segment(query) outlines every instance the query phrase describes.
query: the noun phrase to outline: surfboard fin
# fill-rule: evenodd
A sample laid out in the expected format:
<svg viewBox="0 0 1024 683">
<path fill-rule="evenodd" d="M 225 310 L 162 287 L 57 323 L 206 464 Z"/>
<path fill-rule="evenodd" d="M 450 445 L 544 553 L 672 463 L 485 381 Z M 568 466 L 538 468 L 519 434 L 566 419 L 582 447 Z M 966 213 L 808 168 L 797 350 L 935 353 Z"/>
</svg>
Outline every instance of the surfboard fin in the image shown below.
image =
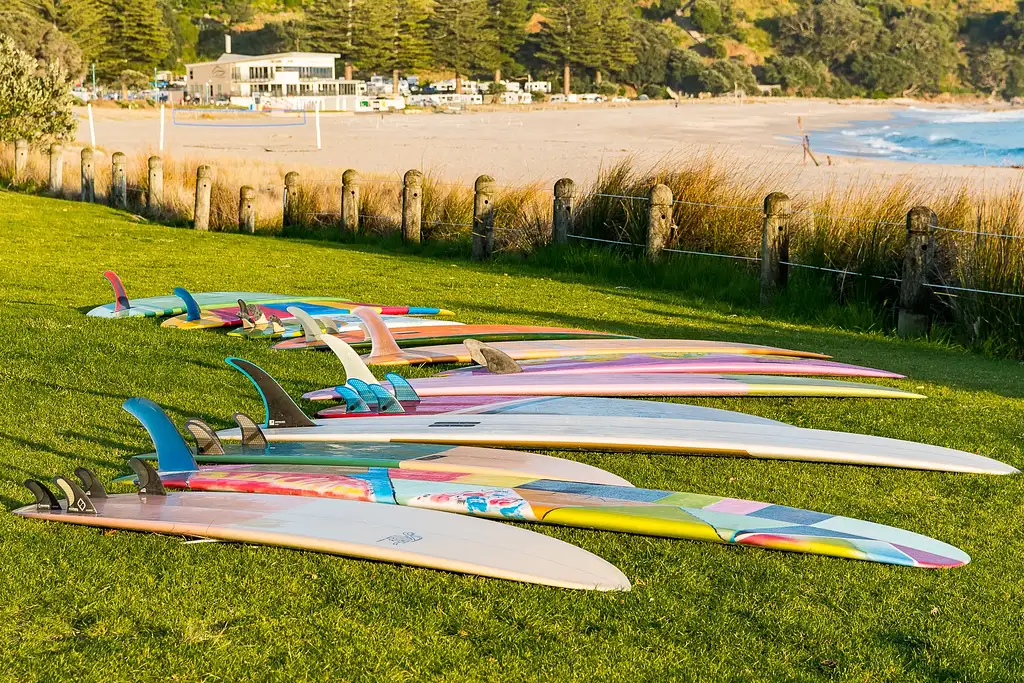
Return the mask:
<svg viewBox="0 0 1024 683">
<path fill-rule="evenodd" d="M 132 457 L 128 463 L 137 476 L 137 483 L 139 487 L 138 495 L 166 496 L 166 491 L 157 472 L 148 461 L 137 457 Z"/>
<path fill-rule="evenodd" d="M 371 410 L 379 408 L 377 396 L 370 389 L 370 385 L 363 381 L 358 379 L 349 379 L 348 386 L 357 392 L 358 396 L 364 401 Z"/>
<path fill-rule="evenodd" d="M 369 385 L 369 389 L 374 395 L 377 400 L 379 408 L 379 412 L 385 414 L 391 414 L 404 413 L 405 411 L 401 404 L 394 395 L 389 392 L 381 385 Z"/>
<path fill-rule="evenodd" d="M 339 386 L 335 388 L 341 398 L 345 400 L 347 413 L 370 413 L 372 411 L 367 402 L 362 399 L 358 393 L 348 386 Z"/>
<path fill-rule="evenodd" d="M 235 357 L 228 357 L 226 362 L 247 377 L 257 389 L 264 403 L 266 420 L 262 426 L 275 428 L 304 427 L 316 426 L 314 422 L 299 408 L 283 388 L 264 370 L 251 362 Z"/>
<path fill-rule="evenodd" d="M 376 358 L 401 354 L 401 349 L 394 337 L 378 313 L 370 308 L 361 306 L 356 308 L 351 312 L 364 322 L 371 339 L 371 351 L 367 359 L 368 363 L 373 364 Z"/>
<path fill-rule="evenodd" d="M 38 481 L 33 479 L 28 479 L 23 484 L 33 493 L 37 510 L 48 510 L 57 511 L 61 510 L 61 506 L 55 496 L 45 485 Z"/>
<path fill-rule="evenodd" d="M 77 483 L 62 476 L 53 477 L 53 482 L 63 491 L 67 499 L 67 512 L 74 514 L 95 514 L 98 512 L 89 497 L 85 492 Z"/>
<path fill-rule="evenodd" d="M 379 382 L 360 357 L 347 343 L 336 337 L 329 335 L 321 335 L 320 338 L 342 363 L 348 380 L 358 379 L 370 384 L 378 384 Z"/>
<path fill-rule="evenodd" d="M 522 368 L 519 363 L 503 352 L 476 339 L 468 338 L 463 341 L 473 360 L 480 365 L 487 368 L 489 372 L 496 374 L 512 374 L 522 372 Z"/>
<path fill-rule="evenodd" d="M 102 274 L 104 278 L 108 280 L 113 290 L 115 299 L 115 312 L 121 312 L 131 308 L 130 301 L 126 293 L 126 290 L 119 276 L 113 270 L 106 270 Z"/>
<path fill-rule="evenodd" d="M 90 499 L 97 498 L 106 498 L 108 497 L 105 489 L 99 479 L 88 469 L 83 467 L 79 467 L 74 470 L 75 475 L 79 478 L 82 483 L 82 488 Z"/>
<path fill-rule="evenodd" d="M 271 315 L 268 321 L 272 335 L 279 335 L 283 334 L 285 330 L 285 326 L 279 317 L 275 315 Z"/>
<path fill-rule="evenodd" d="M 397 399 L 403 403 L 417 403 L 421 400 L 418 394 L 406 378 L 396 373 L 386 373 L 385 378 L 391 385 Z"/>
<path fill-rule="evenodd" d="M 337 323 L 334 318 L 328 317 L 324 317 L 319 319 L 322 324 L 324 329 L 327 334 L 340 334 L 340 329 Z"/>
<path fill-rule="evenodd" d="M 322 336 L 322 332 L 319 323 L 303 309 L 296 307 L 289 307 L 286 309 L 300 324 L 304 333 L 304 339 L 307 344 L 313 343 Z"/>
<path fill-rule="evenodd" d="M 159 470 L 166 472 L 186 472 L 198 469 L 190 448 L 166 413 L 154 402 L 145 398 L 131 398 L 124 402 L 123 409 L 130 413 L 142 424 L 149 434 L 156 450 Z"/>
<path fill-rule="evenodd" d="M 252 448 L 258 450 L 265 450 L 269 444 L 259 425 L 250 417 L 243 413 L 234 413 L 233 418 L 240 429 L 241 433 L 241 442 L 243 449 L 248 448 Z"/>
<path fill-rule="evenodd" d="M 225 452 L 222 443 L 214 430 L 204 421 L 199 419 L 193 418 L 186 423 L 185 428 L 196 441 L 198 455 L 223 455 Z"/>
<path fill-rule="evenodd" d="M 201 313 L 199 305 L 190 293 L 185 288 L 177 287 L 172 292 L 184 302 L 186 310 L 186 320 L 191 322 L 201 319 Z"/>
</svg>

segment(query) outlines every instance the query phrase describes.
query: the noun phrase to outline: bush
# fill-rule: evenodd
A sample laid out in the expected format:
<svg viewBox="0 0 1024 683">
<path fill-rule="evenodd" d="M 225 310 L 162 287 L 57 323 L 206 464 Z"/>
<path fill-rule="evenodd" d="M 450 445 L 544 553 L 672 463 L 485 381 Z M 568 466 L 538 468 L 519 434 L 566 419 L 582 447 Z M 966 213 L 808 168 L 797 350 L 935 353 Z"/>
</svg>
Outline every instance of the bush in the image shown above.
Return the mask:
<svg viewBox="0 0 1024 683">
<path fill-rule="evenodd" d="M 722 29 L 723 23 L 721 9 L 717 2 L 713 0 L 696 0 L 693 5 L 690 11 L 690 19 L 699 31 L 706 34 L 713 34 L 717 33 Z"/>
<path fill-rule="evenodd" d="M 620 91 L 620 87 L 614 84 L 607 82 L 602 82 L 597 88 L 597 93 L 603 95 L 608 96 L 612 96 L 616 95 Z"/>
<path fill-rule="evenodd" d="M 708 40 L 706 44 L 711 53 L 712 56 L 718 59 L 724 59 L 728 57 L 728 50 L 723 38 L 717 36 Z"/>
<path fill-rule="evenodd" d="M 66 73 L 58 63 L 50 63 L 42 70 L 31 55 L 17 48 L 13 40 L 4 34 L 0 34 L 0 94 L 0 141 L 12 142 L 18 139 L 25 139 L 31 142 L 46 138 L 53 139 L 67 139 L 76 129 L 77 123 L 72 112 L 73 97 Z"/>
<path fill-rule="evenodd" d="M 664 86 L 649 84 L 642 89 L 641 94 L 647 95 L 650 99 L 664 99 L 666 96 L 666 91 Z"/>
</svg>

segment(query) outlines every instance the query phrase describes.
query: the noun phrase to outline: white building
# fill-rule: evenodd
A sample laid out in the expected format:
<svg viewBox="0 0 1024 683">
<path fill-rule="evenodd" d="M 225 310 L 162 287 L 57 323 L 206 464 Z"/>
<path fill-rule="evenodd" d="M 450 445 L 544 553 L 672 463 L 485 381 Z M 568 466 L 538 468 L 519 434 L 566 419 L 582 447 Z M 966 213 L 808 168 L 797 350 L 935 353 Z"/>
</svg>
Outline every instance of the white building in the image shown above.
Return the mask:
<svg viewBox="0 0 1024 683">
<path fill-rule="evenodd" d="M 226 103 L 257 108 L 312 109 L 318 104 L 322 110 L 358 111 L 371 109 L 370 104 L 365 102 L 365 84 L 360 81 L 339 79 L 335 77 L 335 60 L 341 55 L 329 53 L 290 52 L 258 56 L 243 55 L 227 52 L 215 61 L 186 65 L 186 91 L 190 98 L 206 103 Z"/>
<path fill-rule="evenodd" d="M 534 93 L 538 92 L 546 94 L 551 93 L 552 89 L 551 82 L 545 81 L 529 81 L 523 84 L 524 91 Z"/>
</svg>

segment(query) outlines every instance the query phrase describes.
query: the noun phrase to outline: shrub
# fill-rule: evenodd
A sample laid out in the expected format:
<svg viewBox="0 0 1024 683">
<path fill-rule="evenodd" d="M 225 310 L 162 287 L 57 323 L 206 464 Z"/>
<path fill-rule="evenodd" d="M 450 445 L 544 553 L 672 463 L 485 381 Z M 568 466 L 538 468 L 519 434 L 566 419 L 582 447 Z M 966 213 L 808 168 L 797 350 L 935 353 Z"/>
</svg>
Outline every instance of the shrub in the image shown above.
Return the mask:
<svg viewBox="0 0 1024 683">
<path fill-rule="evenodd" d="M 76 130 L 77 124 L 71 109 L 73 98 L 65 72 L 59 64 L 51 63 L 41 70 L 32 56 L 16 47 L 13 39 L 0 34 L 0 94 L 0 141 L 12 142 L 18 139 L 33 141 L 45 138 L 64 139 Z"/>
<path fill-rule="evenodd" d="M 719 32 L 723 25 L 721 9 L 717 2 L 713 0 L 696 0 L 693 5 L 690 11 L 690 16 L 691 20 L 697 29 L 703 33 L 708 34 L 714 34 Z"/>
</svg>

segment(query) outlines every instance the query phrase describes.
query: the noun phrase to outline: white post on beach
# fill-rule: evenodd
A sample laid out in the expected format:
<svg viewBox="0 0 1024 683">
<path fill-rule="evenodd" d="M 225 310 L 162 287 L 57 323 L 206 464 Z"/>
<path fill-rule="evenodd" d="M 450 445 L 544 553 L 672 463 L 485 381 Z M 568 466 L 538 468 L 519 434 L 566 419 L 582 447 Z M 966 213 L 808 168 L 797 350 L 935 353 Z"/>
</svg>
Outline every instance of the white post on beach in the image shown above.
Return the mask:
<svg viewBox="0 0 1024 683">
<path fill-rule="evenodd" d="M 160 110 L 159 133 L 159 142 L 158 149 L 161 153 L 164 149 L 165 129 L 165 105 L 161 103 Z"/>
<path fill-rule="evenodd" d="M 315 105 L 315 116 L 316 138 L 316 144 L 317 150 L 322 150 L 321 141 L 320 114 L 320 105 L 318 100 Z"/>
<path fill-rule="evenodd" d="M 87 103 L 87 111 L 89 123 L 90 137 L 91 143 L 91 147 L 95 149 L 96 145 L 96 141 L 94 124 L 93 113 L 91 103 Z"/>
</svg>

